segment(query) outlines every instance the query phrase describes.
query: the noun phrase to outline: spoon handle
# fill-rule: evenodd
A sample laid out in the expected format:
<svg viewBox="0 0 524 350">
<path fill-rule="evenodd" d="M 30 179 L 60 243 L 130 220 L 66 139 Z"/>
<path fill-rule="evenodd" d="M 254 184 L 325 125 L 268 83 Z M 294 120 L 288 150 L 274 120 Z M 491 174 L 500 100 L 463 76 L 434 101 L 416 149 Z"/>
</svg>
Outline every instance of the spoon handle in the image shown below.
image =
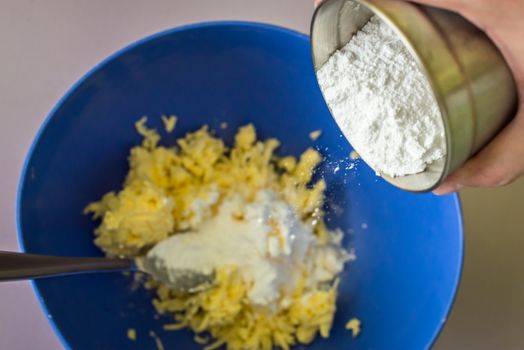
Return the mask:
<svg viewBox="0 0 524 350">
<path fill-rule="evenodd" d="M 126 270 L 134 269 L 134 262 L 129 259 L 95 258 L 49 256 L 0 251 L 0 281 L 7 281 L 29 279 L 87 272 Z"/>
</svg>

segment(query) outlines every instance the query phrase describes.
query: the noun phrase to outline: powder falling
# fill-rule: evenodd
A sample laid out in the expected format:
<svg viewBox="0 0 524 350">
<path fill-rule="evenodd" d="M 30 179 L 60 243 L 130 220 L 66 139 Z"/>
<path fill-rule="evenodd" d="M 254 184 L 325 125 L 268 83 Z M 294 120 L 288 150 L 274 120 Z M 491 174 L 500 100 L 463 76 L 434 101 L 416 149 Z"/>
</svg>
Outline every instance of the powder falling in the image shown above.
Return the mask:
<svg viewBox="0 0 524 350">
<path fill-rule="evenodd" d="M 444 129 L 437 103 L 428 83 L 411 54 L 389 26 L 376 17 L 372 17 L 368 23 L 356 34 L 346 46 L 333 54 L 317 73 L 319 84 L 329 107 L 336 121 L 343 133 L 366 162 L 378 172 L 392 176 L 399 176 L 423 172 L 428 164 L 444 156 L 446 152 Z"/>
</svg>

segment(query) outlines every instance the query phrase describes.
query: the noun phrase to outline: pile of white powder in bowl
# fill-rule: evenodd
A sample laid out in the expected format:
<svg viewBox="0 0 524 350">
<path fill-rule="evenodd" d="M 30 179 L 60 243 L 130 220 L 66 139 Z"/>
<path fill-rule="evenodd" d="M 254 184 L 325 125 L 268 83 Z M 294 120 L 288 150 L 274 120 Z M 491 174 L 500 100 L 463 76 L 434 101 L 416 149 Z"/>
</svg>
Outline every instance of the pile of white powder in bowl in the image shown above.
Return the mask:
<svg viewBox="0 0 524 350">
<path fill-rule="evenodd" d="M 333 54 L 329 59 L 317 72 L 318 81 L 326 101 L 336 121 L 343 133 L 363 159 L 377 172 L 392 176 L 400 176 L 422 172 L 426 169 L 427 165 L 444 156 L 446 152 L 444 128 L 437 103 L 428 82 L 419 68 L 414 58 L 391 28 L 376 17 L 372 17 L 368 23 L 341 49 Z"/>
</svg>

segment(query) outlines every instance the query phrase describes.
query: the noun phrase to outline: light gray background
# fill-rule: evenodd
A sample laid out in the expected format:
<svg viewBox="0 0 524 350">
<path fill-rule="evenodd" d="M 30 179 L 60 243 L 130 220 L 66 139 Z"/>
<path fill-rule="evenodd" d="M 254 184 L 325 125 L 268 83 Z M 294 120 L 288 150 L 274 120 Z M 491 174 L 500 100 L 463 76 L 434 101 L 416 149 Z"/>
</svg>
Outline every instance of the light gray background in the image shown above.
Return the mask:
<svg viewBox="0 0 524 350">
<path fill-rule="evenodd" d="M 15 202 L 17 182 L 23 160 L 32 139 L 47 113 L 68 88 L 88 70 L 111 53 L 140 38 L 171 27 L 198 21 L 233 19 L 249 20 L 272 23 L 307 32 L 313 9 L 312 0 L 111 0 L 0 0 L 0 250 L 18 250 L 15 223 Z M 461 288 L 452 316 L 435 348 L 440 349 L 523 349 L 524 345 L 521 335 L 524 324 L 524 236 L 524 180 L 511 186 L 494 190 L 467 190 L 462 193 L 466 226 L 466 260 Z M 62 348 L 39 307 L 28 281 L 0 284 L 0 349 L 19 350 L 35 349 L 53 350 Z"/>
</svg>

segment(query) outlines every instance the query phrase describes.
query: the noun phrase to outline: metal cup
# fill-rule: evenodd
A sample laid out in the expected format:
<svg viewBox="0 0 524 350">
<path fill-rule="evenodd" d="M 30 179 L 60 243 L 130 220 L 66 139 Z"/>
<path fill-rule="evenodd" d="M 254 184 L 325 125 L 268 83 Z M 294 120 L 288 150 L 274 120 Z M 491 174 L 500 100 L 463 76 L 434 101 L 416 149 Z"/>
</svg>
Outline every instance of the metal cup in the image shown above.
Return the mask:
<svg viewBox="0 0 524 350">
<path fill-rule="evenodd" d="M 417 192 L 425 192 L 434 189 L 453 171 L 463 164 L 494 137 L 508 122 L 515 113 L 517 104 L 517 91 L 515 82 L 509 67 L 498 49 L 484 33 L 458 14 L 443 10 L 402 1 L 380 0 L 326 0 L 317 9 L 312 19 L 311 30 L 312 55 L 316 72 L 335 51 L 341 48 L 375 15 L 388 24 L 398 35 L 418 63 L 422 71 L 428 80 L 439 106 L 446 135 L 446 157 L 431 163 L 423 173 L 397 177 L 383 176 L 387 181 L 402 189 Z"/>
</svg>

